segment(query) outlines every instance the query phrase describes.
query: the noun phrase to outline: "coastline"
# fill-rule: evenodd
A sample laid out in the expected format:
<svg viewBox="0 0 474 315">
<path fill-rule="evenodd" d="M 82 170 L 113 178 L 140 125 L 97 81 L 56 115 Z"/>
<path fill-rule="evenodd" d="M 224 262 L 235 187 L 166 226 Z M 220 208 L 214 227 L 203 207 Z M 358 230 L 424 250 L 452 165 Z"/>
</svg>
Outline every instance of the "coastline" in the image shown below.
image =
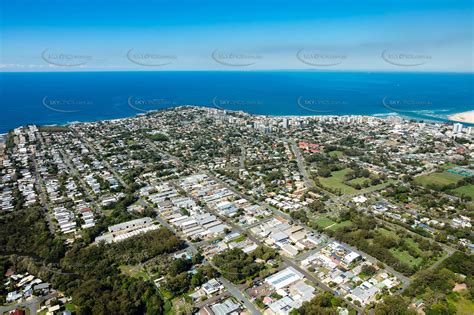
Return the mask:
<svg viewBox="0 0 474 315">
<path fill-rule="evenodd" d="M 67 126 L 77 124 L 82 124 L 93 123 L 103 121 L 119 121 L 129 119 L 131 119 L 158 111 L 163 110 L 168 110 L 181 107 L 195 107 L 207 109 L 211 109 L 224 110 L 232 112 L 241 112 L 245 114 L 252 115 L 259 117 L 288 118 L 312 118 L 326 116 L 332 116 L 336 117 L 347 116 L 356 117 L 360 116 L 365 117 L 372 117 L 380 119 L 385 119 L 390 116 L 397 116 L 405 120 L 415 119 L 419 119 L 419 117 L 415 117 L 394 112 L 380 113 L 354 114 L 318 114 L 300 115 L 292 114 L 288 115 L 270 114 L 254 114 L 241 110 L 222 109 L 210 106 L 192 105 L 186 104 L 188 105 L 179 105 L 171 106 L 165 109 L 150 110 L 150 111 L 143 113 L 138 113 L 121 117 L 102 118 L 96 119 L 77 120 L 43 124 L 35 124 L 41 126 Z M 425 121 L 433 123 L 445 123 L 450 122 L 451 116 L 444 118 L 435 119 L 431 118 L 424 118 Z M 461 121 L 468 124 L 474 124 L 474 110 L 469 112 L 465 112 L 473 115 L 468 118 L 473 118 L 473 122 Z M 14 128 L 7 131 L 0 130 L 0 136 L 5 133 L 5 135 Z M 452 116 L 466 114 L 464 113 L 458 113 L 452 115 Z M 22 125 L 18 125 L 17 127 L 24 126 Z M 36 123 L 29 123 L 34 124 Z"/>
<path fill-rule="evenodd" d="M 448 117 L 449 120 L 462 123 L 474 124 L 474 110 L 469 110 L 471 111 L 462 112 L 450 115 Z"/>
<path fill-rule="evenodd" d="M 389 112 L 385 113 L 381 112 L 376 113 L 356 114 L 321 114 L 323 113 L 316 114 L 314 113 L 306 115 L 288 114 L 256 114 L 248 112 L 244 110 L 236 110 L 217 108 L 212 106 L 194 105 L 185 104 L 181 105 L 176 105 L 161 109 L 150 110 L 143 113 L 137 113 L 120 117 L 104 117 L 95 119 L 71 120 L 60 122 L 53 122 L 44 124 L 38 123 L 28 123 L 31 124 L 35 124 L 39 126 L 64 126 L 73 125 L 79 123 L 92 123 L 102 121 L 117 121 L 129 119 L 153 113 L 153 112 L 163 110 L 169 110 L 175 108 L 184 107 L 188 106 L 209 109 L 225 110 L 232 112 L 241 112 L 245 114 L 252 115 L 259 117 L 298 118 L 306 118 L 326 116 L 350 116 L 354 117 L 359 116 L 372 117 L 381 119 L 385 119 L 390 116 L 397 116 L 405 120 L 422 120 L 429 123 L 442 124 L 458 122 L 468 125 L 474 125 L 474 110 L 456 113 L 449 115 L 445 115 L 438 117 L 422 117 L 415 115 L 408 115 L 405 113 Z M 9 129 L 0 129 L 0 134 L 6 134 L 13 129 L 24 125 L 20 125 Z"/>
</svg>

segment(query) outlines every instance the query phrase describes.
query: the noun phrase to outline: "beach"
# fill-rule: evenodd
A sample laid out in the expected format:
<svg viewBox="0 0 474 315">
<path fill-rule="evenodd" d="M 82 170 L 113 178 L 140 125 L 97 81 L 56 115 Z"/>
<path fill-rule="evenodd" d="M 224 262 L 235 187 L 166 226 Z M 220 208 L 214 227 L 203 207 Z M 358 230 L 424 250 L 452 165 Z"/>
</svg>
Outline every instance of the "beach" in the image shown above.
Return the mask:
<svg viewBox="0 0 474 315">
<path fill-rule="evenodd" d="M 448 116 L 448 119 L 454 121 L 466 123 L 470 123 L 474 124 L 474 110 L 472 110 L 470 111 L 458 113 Z"/>
</svg>

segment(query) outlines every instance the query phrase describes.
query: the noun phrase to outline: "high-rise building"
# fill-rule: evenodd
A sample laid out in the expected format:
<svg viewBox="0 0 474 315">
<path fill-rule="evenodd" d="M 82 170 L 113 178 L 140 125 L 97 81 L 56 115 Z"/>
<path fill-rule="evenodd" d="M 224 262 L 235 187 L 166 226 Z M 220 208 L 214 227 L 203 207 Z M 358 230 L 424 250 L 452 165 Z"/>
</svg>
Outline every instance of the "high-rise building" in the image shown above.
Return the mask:
<svg viewBox="0 0 474 315">
<path fill-rule="evenodd" d="M 453 132 L 454 134 L 461 133 L 463 129 L 463 125 L 460 123 L 455 123 L 453 126 Z"/>
</svg>

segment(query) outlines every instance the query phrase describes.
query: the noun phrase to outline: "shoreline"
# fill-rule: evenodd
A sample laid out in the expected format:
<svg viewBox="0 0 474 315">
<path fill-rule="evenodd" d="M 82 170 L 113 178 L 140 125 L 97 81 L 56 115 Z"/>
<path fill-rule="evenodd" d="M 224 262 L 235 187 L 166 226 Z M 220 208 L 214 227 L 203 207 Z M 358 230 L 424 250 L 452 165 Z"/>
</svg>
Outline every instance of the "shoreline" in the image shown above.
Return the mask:
<svg viewBox="0 0 474 315">
<path fill-rule="evenodd" d="M 452 121 L 463 123 L 474 124 L 474 110 L 469 110 L 471 111 L 462 112 L 453 114 L 448 116 L 448 119 Z"/>
<path fill-rule="evenodd" d="M 263 117 L 286 118 L 310 118 L 326 116 L 348 116 L 355 117 L 359 116 L 366 117 L 372 117 L 380 119 L 385 119 L 390 116 L 397 116 L 405 120 L 416 119 L 420 119 L 418 118 L 409 116 L 394 112 L 365 114 L 321 114 L 299 115 L 289 115 L 267 114 L 254 114 L 246 112 L 242 110 L 235 110 L 223 109 L 210 106 L 192 105 L 186 104 L 188 105 L 178 105 L 169 107 L 165 109 L 158 109 L 123 117 L 86 120 L 79 120 L 46 124 L 34 124 L 38 126 L 66 126 L 80 123 L 81 124 L 93 123 L 103 121 L 117 121 L 136 118 L 144 115 L 151 114 L 156 111 L 167 110 L 182 107 L 195 107 L 207 109 L 211 109 L 224 110 L 232 112 L 241 112 L 245 114 Z M 422 119 L 431 123 L 453 123 L 454 120 L 450 117 L 470 113 L 473 122 L 463 121 L 458 121 L 468 124 L 474 124 L 474 110 L 471 111 L 453 114 L 444 118 L 434 119 L 426 118 Z M 0 134 L 6 134 L 11 130 L 3 132 L 1 129 Z M 23 126 L 22 124 L 14 128 Z M 35 123 L 25 124 L 28 125 Z"/>
</svg>

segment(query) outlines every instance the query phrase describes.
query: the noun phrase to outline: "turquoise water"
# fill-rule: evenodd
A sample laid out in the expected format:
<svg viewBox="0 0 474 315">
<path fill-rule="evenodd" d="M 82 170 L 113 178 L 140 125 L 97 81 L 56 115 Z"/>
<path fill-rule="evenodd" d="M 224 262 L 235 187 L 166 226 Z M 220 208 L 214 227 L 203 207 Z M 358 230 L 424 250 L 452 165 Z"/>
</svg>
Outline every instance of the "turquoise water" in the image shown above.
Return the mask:
<svg viewBox="0 0 474 315">
<path fill-rule="evenodd" d="M 446 117 L 450 114 L 474 109 L 474 75 L 449 73 L 375 73 L 353 72 L 273 71 L 257 71 L 253 72 L 124 72 L 0 73 L 0 133 L 23 124 L 62 124 L 75 121 L 91 121 L 126 117 L 152 110 L 187 104 L 234 110 L 242 110 L 255 114 L 280 115 L 343 115 L 347 114 L 370 115 L 384 115 L 395 113 L 421 120 L 446 121 Z"/>
</svg>

